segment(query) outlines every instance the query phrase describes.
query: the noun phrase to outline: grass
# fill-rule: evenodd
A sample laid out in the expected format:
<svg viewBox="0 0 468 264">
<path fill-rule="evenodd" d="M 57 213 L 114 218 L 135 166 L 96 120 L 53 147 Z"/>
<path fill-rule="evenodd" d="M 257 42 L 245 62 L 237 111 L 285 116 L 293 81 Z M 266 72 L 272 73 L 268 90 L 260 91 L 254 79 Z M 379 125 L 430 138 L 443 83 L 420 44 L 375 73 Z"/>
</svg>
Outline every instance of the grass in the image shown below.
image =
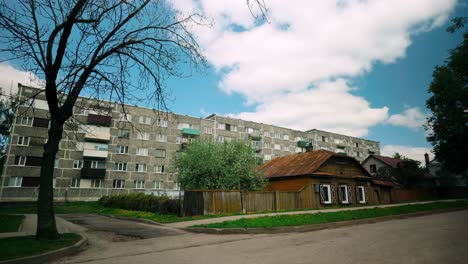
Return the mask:
<svg viewBox="0 0 468 264">
<path fill-rule="evenodd" d="M 94 214 L 99 214 L 126 217 L 148 219 L 160 223 L 170 223 L 203 219 L 227 216 L 241 214 L 239 213 L 208 215 L 204 215 L 187 217 L 180 217 L 176 215 L 154 213 L 148 212 L 127 210 L 123 209 L 105 207 L 100 205 L 96 202 L 67 202 L 63 203 L 57 203 L 55 206 L 55 212 L 58 214 L 79 213 Z M 13 208 L 0 208 L 0 215 L 13 213 L 15 214 L 28 213 L 32 214 L 36 213 L 36 207 L 15 207 Z"/>
<path fill-rule="evenodd" d="M 407 205 L 385 208 L 373 208 L 348 211 L 322 213 L 295 215 L 289 215 L 271 216 L 255 218 L 247 218 L 231 221 L 227 221 L 220 223 L 216 223 L 204 225 L 196 225 L 193 227 L 220 228 L 266 228 L 290 226 L 296 226 L 334 222 L 380 217 L 385 216 L 405 214 L 419 212 L 430 211 L 443 209 L 454 208 L 468 207 L 468 200 L 460 200 L 462 201 L 448 202 L 436 202 L 425 204 Z"/>
<path fill-rule="evenodd" d="M 17 232 L 19 227 L 23 221 L 25 216 L 21 215 L 0 215 L 0 233 L 13 232 Z"/>
<path fill-rule="evenodd" d="M 13 237 L 0 239 L 0 249 L 1 247 L 0 261 L 36 255 L 46 252 L 70 246 L 78 242 L 82 238 L 79 235 L 71 233 L 65 233 L 67 234 L 62 234 L 58 240 L 36 240 L 34 236 Z"/>
</svg>

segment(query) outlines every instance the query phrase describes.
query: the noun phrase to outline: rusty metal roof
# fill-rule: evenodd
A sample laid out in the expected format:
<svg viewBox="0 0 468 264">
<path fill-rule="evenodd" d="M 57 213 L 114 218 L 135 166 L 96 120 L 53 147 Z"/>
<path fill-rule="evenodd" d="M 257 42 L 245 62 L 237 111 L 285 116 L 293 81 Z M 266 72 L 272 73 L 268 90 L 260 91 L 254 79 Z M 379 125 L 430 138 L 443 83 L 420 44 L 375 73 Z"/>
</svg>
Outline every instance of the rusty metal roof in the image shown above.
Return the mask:
<svg viewBox="0 0 468 264">
<path fill-rule="evenodd" d="M 264 176 L 268 178 L 280 177 L 289 176 L 293 176 L 310 175 L 315 173 L 320 166 L 326 162 L 329 158 L 333 157 L 337 157 L 355 160 L 354 158 L 342 155 L 332 152 L 324 150 L 319 150 L 315 151 L 307 152 L 276 158 L 260 166 L 258 170 L 263 172 Z M 356 161 L 358 164 L 360 163 Z"/>
</svg>

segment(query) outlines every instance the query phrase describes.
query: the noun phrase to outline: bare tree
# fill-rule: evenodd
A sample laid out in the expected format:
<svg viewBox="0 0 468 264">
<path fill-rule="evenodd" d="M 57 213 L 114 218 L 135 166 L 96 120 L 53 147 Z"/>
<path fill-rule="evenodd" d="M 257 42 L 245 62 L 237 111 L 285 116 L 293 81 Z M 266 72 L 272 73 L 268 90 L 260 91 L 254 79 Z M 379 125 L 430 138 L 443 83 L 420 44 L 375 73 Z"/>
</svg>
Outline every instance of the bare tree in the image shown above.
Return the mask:
<svg viewBox="0 0 468 264">
<path fill-rule="evenodd" d="M 53 174 L 54 162 L 64 130 L 64 124 L 73 115 L 73 108 L 80 93 L 85 92 L 90 96 L 105 98 L 122 103 L 137 99 L 139 95 L 152 99 L 159 109 L 164 108 L 165 90 L 163 84 L 166 77 L 182 75 L 180 63 L 187 63 L 191 65 L 203 65 L 205 60 L 196 41 L 190 33 L 190 25 L 203 23 L 203 18 L 196 14 L 184 16 L 174 11 L 165 1 L 149 0 L 72 0 L 68 1 L 54 0 L 0 0 L 0 60 L 15 60 L 23 63 L 27 68 L 46 81 L 44 91 L 50 114 L 50 125 L 47 142 L 44 146 L 43 161 L 40 172 L 40 183 L 38 201 L 38 221 L 36 239 L 58 239 L 53 204 Z"/>
</svg>

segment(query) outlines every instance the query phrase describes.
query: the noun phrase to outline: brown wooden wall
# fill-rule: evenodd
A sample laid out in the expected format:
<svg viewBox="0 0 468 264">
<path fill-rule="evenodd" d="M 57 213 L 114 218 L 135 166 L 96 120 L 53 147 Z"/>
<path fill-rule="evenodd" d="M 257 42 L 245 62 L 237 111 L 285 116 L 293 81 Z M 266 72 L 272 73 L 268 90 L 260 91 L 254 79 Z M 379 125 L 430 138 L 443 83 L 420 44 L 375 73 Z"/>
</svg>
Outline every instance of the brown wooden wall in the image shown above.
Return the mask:
<svg viewBox="0 0 468 264">
<path fill-rule="evenodd" d="M 364 176 L 368 174 L 363 167 L 354 160 L 352 160 L 345 158 L 330 158 L 320 167 L 317 169 L 316 174 L 321 172 L 339 176 Z"/>
<path fill-rule="evenodd" d="M 310 177 L 306 176 L 302 177 L 298 177 L 278 178 L 277 179 L 273 178 L 269 179 L 269 182 L 267 187 L 267 191 L 275 191 L 275 190 L 283 192 L 296 192 L 300 190 L 310 183 Z"/>
</svg>

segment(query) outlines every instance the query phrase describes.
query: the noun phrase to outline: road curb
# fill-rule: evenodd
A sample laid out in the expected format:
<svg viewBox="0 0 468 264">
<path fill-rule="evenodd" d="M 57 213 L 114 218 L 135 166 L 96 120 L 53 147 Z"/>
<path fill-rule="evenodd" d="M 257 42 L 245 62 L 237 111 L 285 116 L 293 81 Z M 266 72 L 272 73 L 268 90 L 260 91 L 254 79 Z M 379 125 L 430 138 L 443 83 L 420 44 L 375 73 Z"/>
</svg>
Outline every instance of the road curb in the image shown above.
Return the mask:
<svg viewBox="0 0 468 264">
<path fill-rule="evenodd" d="M 111 215 L 103 214 L 97 214 L 99 215 L 115 219 L 122 220 L 137 222 L 142 223 L 161 226 L 164 224 L 162 224 L 148 219 L 140 218 L 127 217 Z"/>
<path fill-rule="evenodd" d="M 355 225 L 376 223 L 385 221 L 430 215 L 464 210 L 468 210 L 468 207 L 463 207 L 459 208 L 454 208 L 429 211 L 405 214 L 387 216 L 355 220 L 335 222 L 320 224 L 316 224 L 297 226 L 282 227 L 262 228 L 213 228 L 195 227 L 181 228 L 184 230 L 195 233 L 220 234 L 275 234 L 282 233 L 305 232 L 327 229 L 331 229 Z"/>
<path fill-rule="evenodd" d="M 33 264 L 48 263 L 53 260 L 72 255 L 76 254 L 81 251 L 87 246 L 88 242 L 88 238 L 82 234 L 78 234 L 81 236 L 81 240 L 71 246 L 47 252 L 37 255 L 20 258 L 12 259 L 8 260 L 0 261 L 0 264 Z"/>
</svg>

